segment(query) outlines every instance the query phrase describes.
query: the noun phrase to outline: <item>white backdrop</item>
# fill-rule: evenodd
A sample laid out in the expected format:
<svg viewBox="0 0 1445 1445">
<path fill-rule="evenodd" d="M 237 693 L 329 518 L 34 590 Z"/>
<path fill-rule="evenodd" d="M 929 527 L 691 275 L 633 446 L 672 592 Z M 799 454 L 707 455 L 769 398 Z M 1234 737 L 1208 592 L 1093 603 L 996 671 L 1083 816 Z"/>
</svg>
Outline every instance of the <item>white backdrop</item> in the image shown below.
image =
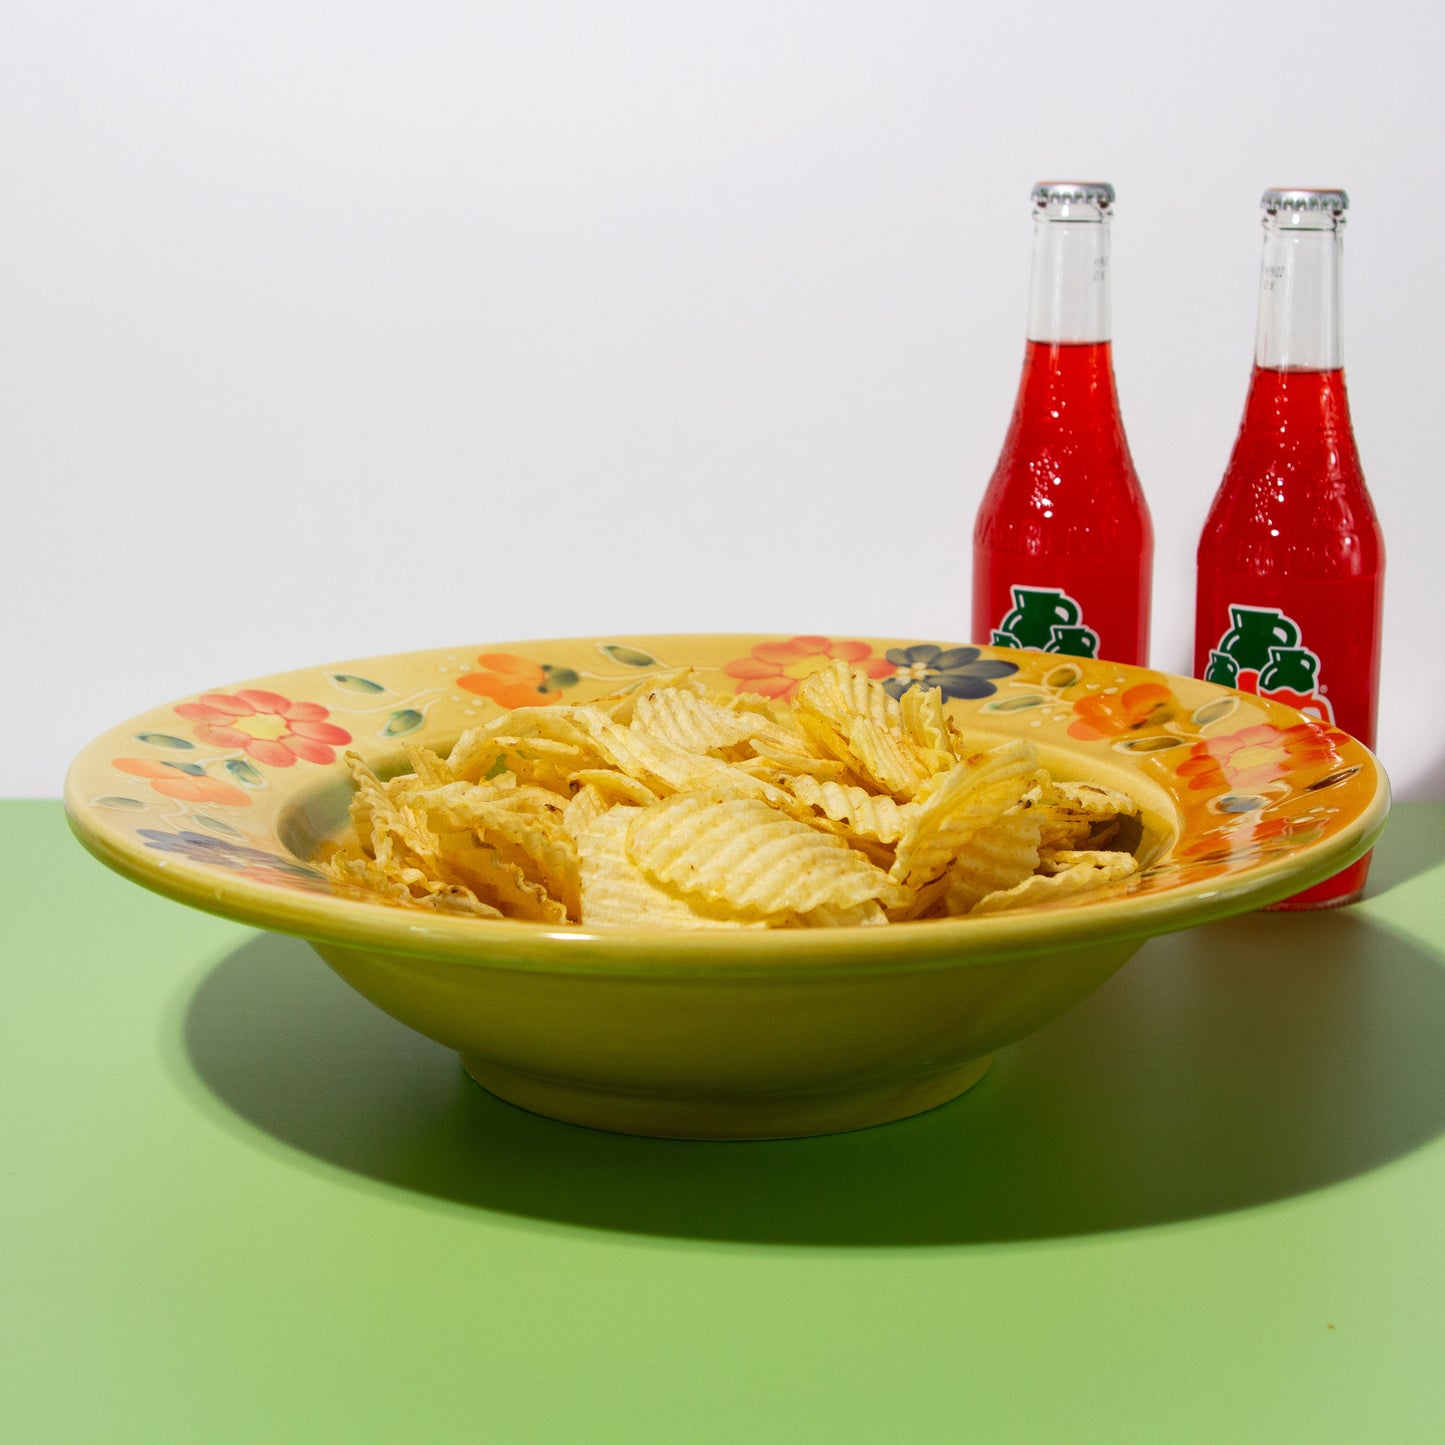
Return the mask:
<svg viewBox="0 0 1445 1445">
<path fill-rule="evenodd" d="M 690 3 L 415 0 L 399 3 L 6 0 L 0 19 L 2 369 L 0 795 L 55 795 L 68 760 L 94 733 L 156 702 L 290 667 L 388 651 L 595 632 L 751 629 L 965 639 L 971 520 L 1002 439 L 1022 357 L 1034 180 L 1047 175 L 1110 179 L 1118 190 L 1113 272 L 1116 365 L 1127 430 L 1157 524 L 1154 665 L 1189 668 L 1195 538 L 1237 429 L 1252 355 L 1262 187 L 1343 184 L 1353 201 L 1346 241 L 1346 351 L 1356 432 L 1390 547 L 1381 752 L 1402 797 L 1445 797 L 1440 380 L 1445 308 L 1441 268 L 1444 11 L 1382 0 L 1343 20 L 1316 0 L 1173 7 L 1043 0 L 1016 9 L 898 0 Z"/>
</svg>

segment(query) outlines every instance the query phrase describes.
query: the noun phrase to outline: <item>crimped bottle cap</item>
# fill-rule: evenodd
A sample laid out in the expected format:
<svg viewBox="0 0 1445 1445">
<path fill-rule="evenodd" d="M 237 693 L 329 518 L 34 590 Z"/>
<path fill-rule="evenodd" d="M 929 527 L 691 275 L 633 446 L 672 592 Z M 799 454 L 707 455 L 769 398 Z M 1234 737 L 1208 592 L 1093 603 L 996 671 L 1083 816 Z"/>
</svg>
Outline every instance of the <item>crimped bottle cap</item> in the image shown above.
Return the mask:
<svg viewBox="0 0 1445 1445">
<path fill-rule="evenodd" d="M 1103 182 L 1059 181 L 1042 181 L 1035 184 L 1030 198 L 1036 206 L 1043 207 L 1052 202 L 1066 202 L 1091 204 L 1102 210 L 1112 207 L 1116 195 L 1111 184 Z"/>
<path fill-rule="evenodd" d="M 1325 212 L 1337 216 L 1347 210 L 1349 204 L 1347 194 L 1340 189 L 1282 188 L 1265 189 L 1261 199 L 1261 208 L 1271 215 L 1280 211 L 1312 211 Z"/>
</svg>

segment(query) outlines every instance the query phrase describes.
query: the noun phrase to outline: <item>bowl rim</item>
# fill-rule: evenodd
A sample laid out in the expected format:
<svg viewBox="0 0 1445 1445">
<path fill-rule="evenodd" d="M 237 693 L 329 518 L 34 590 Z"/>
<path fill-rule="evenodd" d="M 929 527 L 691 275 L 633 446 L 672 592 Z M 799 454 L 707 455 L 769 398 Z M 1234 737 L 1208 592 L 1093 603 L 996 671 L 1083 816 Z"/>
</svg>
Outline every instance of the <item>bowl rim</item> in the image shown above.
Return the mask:
<svg viewBox="0 0 1445 1445">
<path fill-rule="evenodd" d="M 653 974 L 861 972 L 980 965 L 1023 953 L 1043 953 L 1151 937 L 1279 901 L 1326 879 L 1368 851 L 1383 831 L 1390 807 L 1389 780 L 1377 757 L 1357 739 L 1349 739 L 1373 773 L 1374 786 L 1366 804 L 1333 836 L 1248 863 L 1228 876 L 1184 881 L 1152 893 L 1097 896 L 1085 902 L 973 917 L 920 920 L 883 927 L 765 930 L 648 930 L 431 915 L 347 897 L 289 889 L 200 865 L 181 855 L 157 854 L 107 826 L 79 789 L 79 774 L 107 743 L 187 699 L 177 699 L 115 724 L 85 746 L 68 768 L 63 799 L 68 822 L 78 841 L 100 861 L 123 876 L 163 896 L 257 928 L 299 936 L 313 942 L 476 967 L 569 973 L 642 972 Z M 298 668 L 224 686 L 237 692 L 310 671 L 342 672 L 442 652 L 477 652 L 477 643 L 455 648 L 420 648 Z M 783 640 L 788 633 L 718 633 L 628 634 L 618 640 L 640 644 Z M 1231 696 L 1234 690 L 1150 668 L 1111 664 L 1131 673 Z M 597 640 L 580 636 L 480 644 L 497 650 L 546 648 Z M 1283 704 L 1244 694 L 1279 720 L 1311 721 Z M 290 797 L 320 785 L 297 776 Z M 984 655 L 1002 651 L 980 645 Z"/>
</svg>

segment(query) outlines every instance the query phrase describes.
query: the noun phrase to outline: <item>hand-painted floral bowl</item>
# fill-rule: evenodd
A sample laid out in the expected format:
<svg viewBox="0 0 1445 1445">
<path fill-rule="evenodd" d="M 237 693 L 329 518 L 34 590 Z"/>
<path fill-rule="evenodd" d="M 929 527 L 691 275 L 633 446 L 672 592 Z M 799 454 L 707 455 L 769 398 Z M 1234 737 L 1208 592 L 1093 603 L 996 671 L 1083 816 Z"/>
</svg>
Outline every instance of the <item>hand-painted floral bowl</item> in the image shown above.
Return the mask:
<svg viewBox="0 0 1445 1445">
<path fill-rule="evenodd" d="M 1389 790 L 1382 770 L 1364 746 L 1317 719 L 1249 694 L 1142 669 L 1036 652 L 880 640 L 717 635 L 557 640 L 419 652 L 306 669 L 203 694 L 155 709 L 102 735 L 75 760 L 66 783 L 66 807 L 77 837 L 109 867 L 170 897 L 253 925 L 305 937 L 341 976 L 390 1015 L 458 1051 L 472 1077 L 503 1098 L 547 1116 L 622 1132 L 697 1138 L 780 1137 L 841 1131 L 903 1118 L 953 1099 L 983 1075 L 994 1052 L 1060 1014 L 1117 970 L 1151 936 L 1266 905 L 1326 878 L 1365 852 L 1385 825 Z M 916 680 L 942 689 L 959 724 L 972 733 L 1033 739 L 1054 774 L 1128 790 L 1144 807 L 1140 874 L 1067 906 L 879 927 L 768 931 L 644 932 L 433 916 L 336 894 L 312 861 L 320 844 L 343 831 L 351 788 L 341 751 L 350 747 L 381 768 L 413 741 L 444 751 L 465 729 L 516 706 L 586 699 L 683 664 L 703 669 L 719 688 L 787 698 L 803 676 L 843 656 L 898 694 Z"/>
</svg>

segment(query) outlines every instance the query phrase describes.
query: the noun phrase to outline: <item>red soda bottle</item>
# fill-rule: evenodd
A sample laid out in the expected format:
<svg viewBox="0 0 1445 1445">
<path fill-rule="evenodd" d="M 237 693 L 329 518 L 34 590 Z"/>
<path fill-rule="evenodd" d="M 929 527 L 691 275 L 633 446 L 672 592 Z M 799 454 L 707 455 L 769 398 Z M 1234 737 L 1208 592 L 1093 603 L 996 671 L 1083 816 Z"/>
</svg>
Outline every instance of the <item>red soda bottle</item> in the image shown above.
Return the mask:
<svg viewBox="0 0 1445 1445">
<path fill-rule="evenodd" d="M 1194 669 L 1201 677 L 1286 702 L 1374 746 L 1380 650 L 1384 551 L 1380 528 L 1364 481 L 1354 440 L 1342 368 L 1341 323 L 1341 260 L 1346 194 L 1336 190 L 1270 189 L 1263 194 L 1264 244 L 1255 363 L 1239 434 L 1199 541 Z M 1285 910 L 1327 907 L 1354 901 L 1364 889 L 1369 855 L 1327 881 L 1274 906 Z"/>
<path fill-rule="evenodd" d="M 1153 548 L 1152 524 L 1125 437 L 1115 388 L 1110 345 L 1109 228 L 1115 193 L 1106 183 L 1045 182 L 1032 192 L 1035 227 L 1026 351 L 1017 398 L 1002 452 L 975 519 L 973 559 L 972 635 L 979 642 L 1146 664 Z"/>
</svg>

